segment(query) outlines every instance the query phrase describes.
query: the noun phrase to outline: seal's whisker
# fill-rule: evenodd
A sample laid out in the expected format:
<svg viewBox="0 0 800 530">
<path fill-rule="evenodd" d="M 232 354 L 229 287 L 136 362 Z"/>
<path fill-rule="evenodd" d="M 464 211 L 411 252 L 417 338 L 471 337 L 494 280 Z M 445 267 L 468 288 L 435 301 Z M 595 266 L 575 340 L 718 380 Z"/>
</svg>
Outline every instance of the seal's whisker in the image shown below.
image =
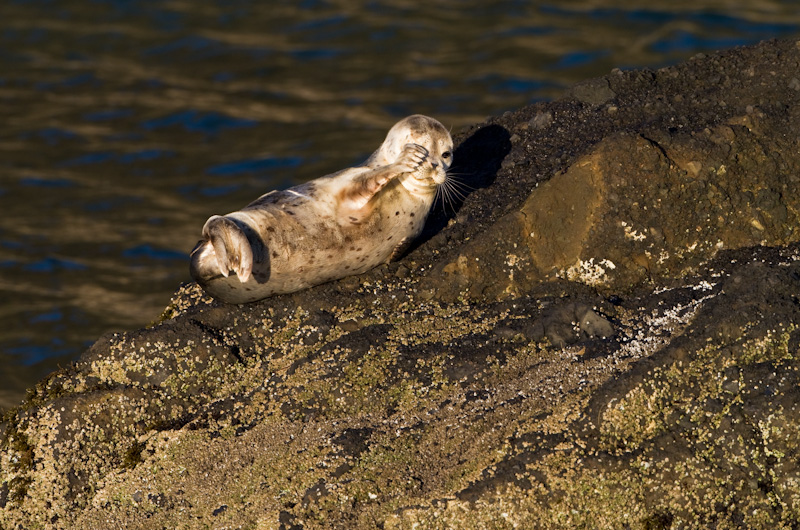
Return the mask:
<svg viewBox="0 0 800 530">
<path fill-rule="evenodd" d="M 447 172 L 445 181 L 441 186 L 443 188 L 441 194 L 447 197 L 448 202 L 455 203 L 457 200 L 463 202 L 471 191 L 472 191 L 476 188 L 467 184 L 458 178 L 454 178 L 454 174 Z"/>
<path fill-rule="evenodd" d="M 472 190 L 476 189 L 475 187 L 468 184 L 461 178 L 470 174 L 468 173 L 464 173 L 454 172 L 449 169 L 446 173 L 447 179 L 457 185 L 468 188 Z"/>
<path fill-rule="evenodd" d="M 448 188 L 448 192 L 453 196 L 457 197 L 458 199 L 462 201 L 466 199 L 467 195 L 467 193 L 466 193 L 454 186 L 452 186 Z"/>
<path fill-rule="evenodd" d="M 450 201 L 454 203 L 456 199 L 462 202 L 466 199 L 467 195 L 463 192 L 454 186 L 450 183 L 446 183 L 443 187 L 444 187 L 443 193 L 447 196 Z"/>
<path fill-rule="evenodd" d="M 435 197 L 435 202 L 439 202 L 444 206 L 446 206 L 448 202 L 445 196 L 446 192 L 445 182 L 437 187 Z"/>
<path fill-rule="evenodd" d="M 442 203 L 444 210 L 447 211 L 449 206 L 450 211 L 454 214 L 456 213 L 456 205 L 466 199 L 467 195 L 460 187 L 464 184 L 453 178 L 448 172 L 448 177 L 442 184 L 437 187 L 436 194 L 436 200 Z"/>
<path fill-rule="evenodd" d="M 473 191 L 476 189 L 474 186 L 469 185 L 462 181 L 457 179 L 447 179 L 447 184 L 450 186 L 460 190 Z"/>
</svg>

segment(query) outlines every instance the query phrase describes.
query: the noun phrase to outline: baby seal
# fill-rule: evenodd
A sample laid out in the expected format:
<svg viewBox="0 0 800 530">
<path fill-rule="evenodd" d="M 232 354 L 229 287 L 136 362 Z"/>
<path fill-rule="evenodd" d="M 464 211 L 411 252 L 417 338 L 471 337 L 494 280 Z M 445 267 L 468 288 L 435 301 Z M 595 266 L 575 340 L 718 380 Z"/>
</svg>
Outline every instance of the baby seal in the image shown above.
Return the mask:
<svg viewBox="0 0 800 530">
<path fill-rule="evenodd" d="M 359 274 L 399 256 L 420 232 L 435 198 L 438 187 L 446 182 L 446 173 L 452 162 L 453 142 L 447 129 L 437 120 L 421 115 L 412 115 L 395 124 L 380 147 L 362 165 L 346 169 L 282 191 L 270 191 L 241 210 L 223 216 L 213 215 L 204 225 L 201 240 L 191 254 L 191 275 L 211 296 L 228 303 L 247 303 L 278 294 L 289 293 L 350 275 Z"/>
</svg>

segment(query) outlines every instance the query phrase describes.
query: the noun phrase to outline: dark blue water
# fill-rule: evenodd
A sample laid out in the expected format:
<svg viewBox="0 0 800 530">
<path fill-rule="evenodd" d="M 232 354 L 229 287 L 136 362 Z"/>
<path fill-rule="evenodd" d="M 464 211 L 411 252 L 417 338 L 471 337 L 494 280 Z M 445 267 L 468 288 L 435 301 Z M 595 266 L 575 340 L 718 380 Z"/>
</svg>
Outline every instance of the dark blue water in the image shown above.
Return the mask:
<svg viewBox="0 0 800 530">
<path fill-rule="evenodd" d="M 616 2 L 515 2 L 439 1 L 420 4 L 398 1 L 364 3 L 307 1 L 303 2 L 22 1 L 6 0 L 0 10 L 0 272 L 0 408 L 17 403 L 26 388 L 55 367 L 67 364 L 103 333 L 139 328 L 156 319 L 178 285 L 188 280 L 187 257 L 207 216 L 236 210 L 264 192 L 314 178 L 362 160 L 380 143 L 387 129 L 402 116 L 418 112 L 432 115 L 455 129 L 494 114 L 558 95 L 571 83 L 607 73 L 613 68 L 660 67 L 696 54 L 777 37 L 800 37 L 800 7 L 793 1 L 722 2 L 682 1 Z"/>
</svg>

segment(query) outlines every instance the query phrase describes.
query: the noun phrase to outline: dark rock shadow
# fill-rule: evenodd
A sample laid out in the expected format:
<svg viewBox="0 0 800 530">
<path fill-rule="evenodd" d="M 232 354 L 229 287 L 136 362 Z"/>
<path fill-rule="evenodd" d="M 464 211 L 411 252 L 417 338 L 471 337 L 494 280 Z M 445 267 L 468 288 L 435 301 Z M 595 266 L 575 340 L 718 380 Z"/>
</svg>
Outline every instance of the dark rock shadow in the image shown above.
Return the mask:
<svg viewBox="0 0 800 530">
<path fill-rule="evenodd" d="M 454 163 L 448 172 L 456 182 L 456 194 L 450 194 L 450 200 L 443 201 L 441 195 L 434 204 L 421 235 L 417 240 L 417 245 L 441 231 L 451 218 L 455 217 L 468 196 L 476 190 L 490 186 L 494 181 L 504 159 L 511 150 L 510 132 L 500 125 L 493 124 L 481 128 L 459 143 L 454 152 Z"/>
</svg>

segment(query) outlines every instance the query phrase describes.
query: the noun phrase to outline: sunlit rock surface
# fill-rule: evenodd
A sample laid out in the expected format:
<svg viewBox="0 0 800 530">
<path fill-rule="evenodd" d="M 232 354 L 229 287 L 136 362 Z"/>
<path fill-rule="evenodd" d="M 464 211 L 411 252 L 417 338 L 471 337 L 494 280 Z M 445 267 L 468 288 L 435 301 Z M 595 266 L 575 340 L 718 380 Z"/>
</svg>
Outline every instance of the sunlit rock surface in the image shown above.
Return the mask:
<svg viewBox="0 0 800 530">
<path fill-rule="evenodd" d="M 616 72 L 576 87 L 562 99 L 494 117 L 457 135 L 456 168 L 468 194 L 463 204 L 446 204 L 430 220 L 424 241 L 397 263 L 310 290 L 241 307 L 216 304 L 192 284 L 179 289 L 161 324 L 132 333 L 103 337 L 74 365 L 42 381 L 6 420 L 0 464 L 0 527 L 7 528 L 559 528 L 780 527 L 800 521 L 799 412 L 800 236 L 800 46 L 794 42 L 775 42 L 703 57 L 660 71 Z"/>
</svg>

